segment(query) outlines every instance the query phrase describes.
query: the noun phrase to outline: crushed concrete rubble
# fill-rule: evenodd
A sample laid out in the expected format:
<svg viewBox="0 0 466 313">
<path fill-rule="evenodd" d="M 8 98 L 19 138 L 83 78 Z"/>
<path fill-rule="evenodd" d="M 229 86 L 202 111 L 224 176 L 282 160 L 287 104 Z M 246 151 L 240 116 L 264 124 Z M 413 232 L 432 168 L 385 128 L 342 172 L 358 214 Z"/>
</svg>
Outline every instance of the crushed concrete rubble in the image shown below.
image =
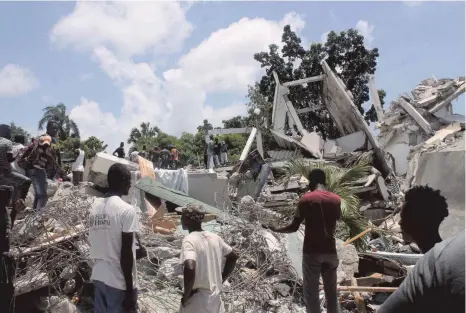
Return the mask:
<svg viewBox="0 0 466 313">
<path fill-rule="evenodd" d="M 352 97 L 339 78 L 329 72 L 325 62 L 324 89 L 326 105 L 343 137 L 324 141 L 317 132 L 306 132 L 286 95 L 290 90 L 276 79 L 279 86 L 272 130 L 277 146 L 267 158 L 261 146 L 260 132 L 254 127 L 239 163 L 230 168 L 218 168 L 213 171 L 190 168 L 174 171 L 154 169 L 141 157 L 136 164 L 101 152 L 92 160 L 87 182 L 75 187 L 69 183 L 49 182 L 49 201 L 40 216 L 28 208 L 17 220 L 11 234 L 11 252 L 18 264 L 15 284 L 17 297 L 32 297 L 35 301 L 24 301 L 45 312 L 92 312 L 90 277 L 92 262 L 89 257 L 89 243 L 87 239 L 88 214 L 95 197 L 100 197 L 107 188 L 106 173 L 113 163 L 123 163 L 132 173 L 132 187 L 125 200 L 137 209 L 142 227 L 140 238 L 147 251 L 147 257 L 138 261 L 139 305 L 141 312 L 153 313 L 178 312 L 183 285 L 182 269 L 179 260 L 182 239 L 187 234 L 180 227 L 180 208 L 189 203 L 201 204 L 208 211 L 202 227 L 218 234 L 240 254 L 237 266 L 224 286 L 222 296 L 228 313 L 261 312 L 306 313 L 302 297 L 302 249 L 304 228 L 293 234 L 276 234 L 261 226 L 285 223 L 292 218 L 300 197 L 307 190 L 309 181 L 302 174 L 288 175 L 289 157 L 306 167 L 317 162 L 334 166 L 338 169 L 347 169 L 362 162 L 369 165 L 367 176 L 349 183 L 351 192 L 360 200 L 359 218 L 365 223 L 366 231 L 351 239 L 341 222 L 337 228 L 337 250 L 340 261 L 337 273 L 341 312 L 374 312 L 401 283 L 417 260 L 423 255 L 414 243 L 404 241 L 399 224 L 399 211 L 404 191 L 416 184 L 439 183 L 426 173 L 425 166 L 463 159 L 463 177 L 458 176 L 459 169 L 452 166 L 448 169 L 462 191 L 440 185 L 454 202 L 448 204 L 459 211 L 447 225 L 454 232 L 464 220 L 464 121 L 452 112 L 451 101 L 464 92 L 464 78 L 435 80 L 427 79 L 414 89 L 411 96 L 404 94 L 394 101 L 379 123 L 380 133 L 377 140 L 369 131 L 359 112 L 353 110 Z M 287 113 L 300 134 L 293 130 L 291 138 L 283 130 Z M 325 295 L 322 290 L 319 295 L 322 311 L 326 311 Z M 31 189 L 26 200 L 26 206 L 32 207 L 33 193 Z M 250 148 L 255 135 L 258 141 L 256 150 Z M 343 99 L 341 108 L 335 99 Z M 294 86 L 294 82 L 287 82 L 285 86 Z M 341 116 L 352 116 L 346 120 Z"/>
</svg>

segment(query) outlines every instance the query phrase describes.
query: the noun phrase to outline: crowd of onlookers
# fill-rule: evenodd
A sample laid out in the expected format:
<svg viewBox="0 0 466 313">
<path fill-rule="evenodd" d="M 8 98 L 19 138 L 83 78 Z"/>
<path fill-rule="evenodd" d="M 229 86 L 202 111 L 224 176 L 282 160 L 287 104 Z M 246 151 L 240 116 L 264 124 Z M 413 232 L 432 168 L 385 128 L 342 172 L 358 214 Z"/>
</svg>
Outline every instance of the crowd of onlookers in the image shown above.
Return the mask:
<svg viewBox="0 0 466 313">
<path fill-rule="evenodd" d="M 225 141 L 219 142 L 219 139 L 211 135 L 208 140 L 206 144 L 204 158 L 204 163 L 206 168 L 211 169 L 215 167 L 225 166 L 228 162 L 228 147 Z"/>
<path fill-rule="evenodd" d="M 129 155 L 129 160 L 133 162 L 137 162 L 137 157 L 140 156 L 151 161 L 153 164 L 154 168 L 167 169 L 178 169 L 180 166 L 180 158 L 181 152 L 175 146 L 170 144 L 165 147 L 161 149 L 157 146 L 152 149 L 148 151 L 146 145 L 144 145 L 141 151 L 138 151 L 137 147 L 133 147 L 132 151 Z M 113 155 L 122 158 L 126 157 L 124 148 L 124 144 L 125 143 L 121 142 L 119 147 L 113 152 Z"/>
</svg>

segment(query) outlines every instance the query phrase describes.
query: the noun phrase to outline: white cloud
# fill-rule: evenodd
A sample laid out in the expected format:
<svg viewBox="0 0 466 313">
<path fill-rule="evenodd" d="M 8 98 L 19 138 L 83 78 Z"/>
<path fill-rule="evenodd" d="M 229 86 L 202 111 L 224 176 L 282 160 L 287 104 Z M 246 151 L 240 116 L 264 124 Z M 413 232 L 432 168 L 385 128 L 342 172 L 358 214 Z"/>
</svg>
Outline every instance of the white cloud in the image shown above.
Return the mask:
<svg viewBox="0 0 466 313">
<path fill-rule="evenodd" d="M 139 2 L 134 1 L 124 2 L 102 2 L 78 1 L 73 12 L 59 20 L 52 30 L 50 35 L 51 41 L 60 47 L 71 46 L 86 51 L 93 50 L 96 46 L 104 45 L 120 54 L 128 56 L 146 53 L 150 51 L 169 52 L 179 49 L 184 40 L 188 37 L 192 30 L 192 26 L 185 18 L 185 10 L 179 3 L 171 1 Z"/>
<path fill-rule="evenodd" d="M 12 64 L 6 64 L 0 71 L 0 96 L 11 97 L 22 95 L 27 93 L 35 89 L 39 86 L 39 83 L 32 72 L 28 69 L 18 65 Z"/>
<path fill-rule="evenodd" d="M 267 50 L 270 43 L 281 44 L 281 36 L 285 25 L 290 24 L 293 30 L 298 31 L 304 27 L 304 21 L 300 16 L 293 12 L 285 15 L 281 21 L 271 21 L 260 18 L 243 18 L 226 28 L 220 29 L 213 33 L 197 47 L 192 49 L 180 59 L 178 68 L 170 70 L 163 74 L 167 82 L 176 79 L 181 79 L 194 82 L 208 92 L 213 91 L 225 91 L 244 92 L 246 85 L 254 81 L 262 70 L 253 57 L 254 53 Z"/>
<path fill-rule="evenodd" d="M 281 44 L 281 37 L 284 25 L 291 24 L 292 29 L 299 32 L 304 26 L 304 21 L 297 13 L 287 13 L 281 21 L 272 21 L 259 18 L 250 19 L 244 18 L 224 28 L 215 31 L 198 45 L 182 56 L 175 67 L 166 71 L 160 77 L 156 74 L 154 65 L 146 62 L 135 62 L 132 56 L 153 51 L 172 39 L 179 46 L 192 28 L 184 15 L 186 6 L 182 9 L 178 3 L 170 2 L 145 3 L 138 5 L 138 10 L 144 19 L 147 10 L 153 10 L 158 5 L 165 9 L 164 14 L 155 14 L 161 18 L 149 20 L 157 25 L 142 28 L 135 12 L 130 17 L 120 18 L 121 14 L 117 14 L 122 7 L 122 3 L 99 5 L 91 2 L 87 8 L 84 3 L 79 3 L 70 15 L 62 19 L 53 27 L 51 37 L 53 43 L 91 52 L 93 59 L 122 92 L 122 105 L 118 117 L 109 112 L 104 113 L 98 104 L 83 98 L 80 105 L 71 110 L 71 117 L 78 123 L 84 137 L 96 134 L 112 147 L 128 137 L 130 129 L 146 120 L 167 132 L 177 135 L 184 131 L 194 132 L 206 117 L 214 126 L 222 126 L 221 121 L 237 115 L 245 115 L 247 107 L 243 104 L 227 103 L 214 108 L 205 104 L 207 95 L 214 92 L 227 92 L 245 96 L 248 84 L 252 84 L 259 78 L 263 71 L 253 57 L 254 53 L 268 50 L 268 45 L 272 43 Z M 137 32 L 122 31 L 124 27 L 144 30 L 144 40 L 138 40 Z M 97 34 L 95 38 L 89 38 L 91 32 Z M 172 34 L 177 27 L 182 29 Z M 130 4 L 124 4 L 127 11 Z M 108 22 L 112 25 L 100 25 Z"/>
<path fill-rule="evenodd" d="M 356 25 L 356 29 L 363 35 L 366 43 L 368 47 L 371 47 L 374 40 L 373 32 L 375 27 L 375 26 L 364 20 L 359 20 Z"/>
<path fill-rule="evenodd" d="M 91 136 L 96 136 L 100 138 L 109 138 L 113 136 L 122 135 L 120 132 L 120 128 L 116 119 L 111 112 L 102 112 L 98 103 L 89 100 L 85 98 L 81 98 L 81 101 L 79 105 L 72 108 L 69 114 L 71 119 L 78 123 L 82 137 L 87 138 Z"/>
</svg>

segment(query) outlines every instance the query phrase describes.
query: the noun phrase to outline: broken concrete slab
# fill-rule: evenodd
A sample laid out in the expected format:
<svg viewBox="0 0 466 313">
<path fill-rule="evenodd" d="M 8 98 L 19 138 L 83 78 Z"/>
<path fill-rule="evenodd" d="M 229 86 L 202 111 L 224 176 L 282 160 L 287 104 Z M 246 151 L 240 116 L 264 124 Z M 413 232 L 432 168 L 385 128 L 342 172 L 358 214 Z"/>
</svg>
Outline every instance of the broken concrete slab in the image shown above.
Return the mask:
<svg viewBox="0 0 466 313">
<path fill-rule="evenodd" d="M 342 152 L 347 153 L 352 152 L 363 147 L 366 141 L 366 136 L 364 132 L 363 131 L 359 131 L 339 138 L 335 140 L 336 144 L 340 148 Z M 372 149 L 370 145 L 368 145 L 367 150 L 368 150 Z"/>
<path fill-rule="evenodd" d="M 310 133 L 304 134 L 301 140 L 301 143 L 305 145 L 309 151 L 312 151 L 312 154 L 317 157 L 317 158 L 322 159 L 323 155 L 322 155 L 321 151 L 324 145 L 324 141 L 323 140 L 316 132 L 314 132 Z"/>
<path fill-rule="evenodd" d="M 89 173 L 88 180 L 98 186 L 104 188 L 108 188 L 107 178 L 107 174 L 109 169 L 112 164 L 119 163 L 124 165 L 131 171 L 138 171 L 140 166 L 136 163 L 131 162 L 125 159 L 119 158 L 112 155 L 105 153 L 101 152 L 96 155 L 91 165 Z"/>
<path fill-rule="evenodd" d="M 465 212 L 465 190 L 464 186 L 465 178 L 465 149 L 459 150 L 446 151 L 423 153 L 420 157 L 419 162 L 415 176 L 414 185 L 428 185 L 433 188 L 440 190 L 442 195 L 446 197 L 449 208 L 449 215 L 440 226 L 440 235 L 444 238 L 453 236 L 464 230 Z"/>
</svg>

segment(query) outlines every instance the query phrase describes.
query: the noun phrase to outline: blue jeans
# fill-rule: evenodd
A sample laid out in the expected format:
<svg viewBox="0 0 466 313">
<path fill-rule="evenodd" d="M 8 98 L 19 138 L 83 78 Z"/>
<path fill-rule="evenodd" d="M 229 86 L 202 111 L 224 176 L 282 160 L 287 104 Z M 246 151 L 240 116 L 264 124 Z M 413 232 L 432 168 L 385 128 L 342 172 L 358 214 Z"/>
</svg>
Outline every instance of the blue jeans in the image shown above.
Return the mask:
<svg viewBox="0 0 466 313">
<path fill-rule="evenodd" d="M 95 280 L 93 281 L 94 287 L 94 313 L 124 313 L 123 303 L 125 298 L 126 291 L 114 288 L 107 285 L 100 281 Z M 133 290 L 136 300 L 137 298 L 137 289 Z"/>
<path fill-rule="evenodd" d="M 34 190 L 35 196 L 33 205 L 33 209 L 39 211 L 44 208 L 46 204 L 48 199 L 47 192 L 48 184 L 47 177 L 45 169 L 40 169 L 34 168 L 30 170 L 30 175 Z"/>
</svg>

